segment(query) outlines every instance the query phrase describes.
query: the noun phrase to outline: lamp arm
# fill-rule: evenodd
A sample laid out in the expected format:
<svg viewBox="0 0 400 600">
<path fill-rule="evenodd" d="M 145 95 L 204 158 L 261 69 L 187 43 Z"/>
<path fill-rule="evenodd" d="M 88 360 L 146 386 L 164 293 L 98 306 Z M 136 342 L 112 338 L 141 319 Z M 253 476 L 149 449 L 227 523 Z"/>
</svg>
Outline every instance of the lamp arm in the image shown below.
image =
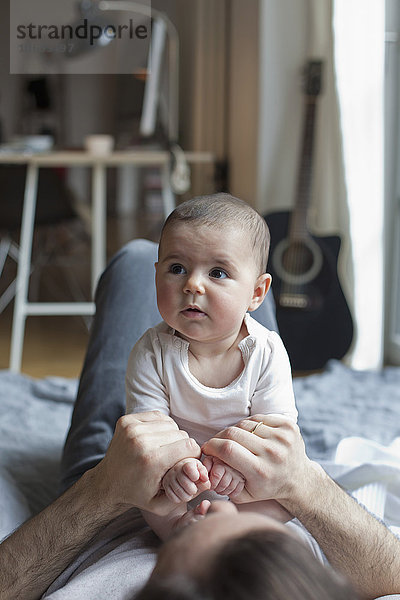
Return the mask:
<svg viewBox="0 0 400 600">
<path fill-rule="evenodd" d="M 179 130 L 178 122 L 179 108 L 179 36 L 176 28 L 173 22 L 164 13 L 160 11 L 133 1 L 116 0 L 112 2 L 105 0 L 101 0 L 98 5 L 99 9 L 105 11 L 127 11 L 162 20 L 165 24 L 167 29 L 169 44 L 169 71 L 170 75 L 169 88 L 169 120 L 168 135 L 170 143 L 177 142 Z"/>
</svg>

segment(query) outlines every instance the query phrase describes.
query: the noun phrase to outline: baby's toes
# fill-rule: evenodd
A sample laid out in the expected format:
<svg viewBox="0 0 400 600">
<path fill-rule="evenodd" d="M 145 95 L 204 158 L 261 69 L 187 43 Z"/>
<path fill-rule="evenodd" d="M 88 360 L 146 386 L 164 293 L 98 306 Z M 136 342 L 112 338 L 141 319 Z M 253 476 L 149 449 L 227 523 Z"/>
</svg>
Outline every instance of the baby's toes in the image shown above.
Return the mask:
<svg viewBox="0 0 400 600">
<path fill-rule="evenodd" d="M 216 489 L 225 474 L 225 469 L 223 466 L 219 465 L 214 465 L 209 475 L 209 477 L 211 484 L 211 489 Z"/>
<path fill-rule="evenodd" d="M 220 494 L 226 494 L 226 491 L 232 482 L 233 477 L 231 473 L 227 472 L 225 472 L 219 483 L 215 489 L 216 492 Z"/>
<path fill-rule="evenodd" d="M 188 502 L 193 496 L 193 494 L 188 493 L 180 484 L 177 480 L 169 484 L 167 488 L 165 488 L 165 492 L 168 498 L 172 501 L 176 503 Z"/>
<path fill-rule="evenodd" d="M 234 477 L 230 485 L 225 489 L 224 494 L 233 498 L 233 496 L 237 496 L 243 491 L 244 487 L 244 481 L 242 480 L 237 481 Z"/>
<path fill-rule="evenodd" d="M 203 465 L 206 469 L 209 474 L 214 464 L 213 462 L 213 458 L 210 456 L 204 456 L 202 459 L 202 463 Z"/>
<path fill-rule="evenodd" d="M 197 482 L 199 480 L 200 476 L 199 470 L 200 468 L 204 469 L 204 468 L 201 462 L 196 460 L 190 460 L 183 465 L 182 470 L 184 474 L 187 478 L 193 482 Z"/>
<path fill-rule="evenodd" d="M 180 475 L 178 479 L 178 483 L 183 492 L 187 495 L 186 496 L 185 500 L 187 501 L 194 497 L 196 494 L 198 490 L 196 483 L 195 483 L 187 477 L 182 474 Z"/>
<path fill-rule="evenodd" d="M 164 490 L 167 497 L 171 502 L 178 504 L 182 503 L 183 501 L 175 492 L 171 487 L 165 487 Z"/>
</svg>

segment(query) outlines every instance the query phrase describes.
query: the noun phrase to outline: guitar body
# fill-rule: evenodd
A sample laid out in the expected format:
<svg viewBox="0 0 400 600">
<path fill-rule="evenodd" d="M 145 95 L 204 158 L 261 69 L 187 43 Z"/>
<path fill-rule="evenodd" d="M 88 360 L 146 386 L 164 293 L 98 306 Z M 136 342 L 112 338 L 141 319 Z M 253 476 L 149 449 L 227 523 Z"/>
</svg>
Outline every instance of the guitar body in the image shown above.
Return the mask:
<svg viewBox="0 0 400 600">
<path fill-rule="evenodd" d="M 303 272 L 311 276 L 291 276 L 290 268 L 284 265 L 289 242 L 288 235 L 291 212 L 276 212 L 265 217 L 271 233 L 271 244 L 267 271 L 272 274 L 272 290 L 276 304 L 277 320 L 281 336 L 286 346 L 293 370 L 297 371 L 322 369 L 330 358 L 341 359 L 349 349 L 353 336 L 353 320 L 338 279 L 337 268 L 338 258 L 341 242 L 339 236 L 319 237 L 309 235 L 308 247 L 296 247 L 296 256 L 305 254 L 303 262 L 297 258 L 296 268 L 303 264 Z"/>
</svg>

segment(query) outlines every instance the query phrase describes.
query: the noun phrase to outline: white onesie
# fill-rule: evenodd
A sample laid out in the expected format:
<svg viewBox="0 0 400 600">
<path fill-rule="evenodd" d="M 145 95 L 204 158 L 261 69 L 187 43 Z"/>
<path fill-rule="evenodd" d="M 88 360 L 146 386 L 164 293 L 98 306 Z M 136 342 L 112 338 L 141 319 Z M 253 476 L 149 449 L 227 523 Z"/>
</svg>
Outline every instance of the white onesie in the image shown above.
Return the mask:
<svg viewBox="0 0 400 600">
<path fill-rule="evenodd" d="M 290 363 L 282 341 L 277 333 L 270 331 L 246 314 L 245 319 L 248 335 L 239 344 L 244 364 L 242 372 L 234 381 L 224 388 L 210 388 L 200 383 L 190 372 L 188 358 L 189 343 L 176 335 L 174 330 L 164 322 L 148 330 L 136 344 L 130 354 L 126 377 L 127 413 L 135 413 L 157 409 L 173 418 L 175 422 L 201 445 L 218 432 L 248 416 L 256 414 L 284 414 L 296 421 L 297 415 L 292 384 Z"/>
</svg>

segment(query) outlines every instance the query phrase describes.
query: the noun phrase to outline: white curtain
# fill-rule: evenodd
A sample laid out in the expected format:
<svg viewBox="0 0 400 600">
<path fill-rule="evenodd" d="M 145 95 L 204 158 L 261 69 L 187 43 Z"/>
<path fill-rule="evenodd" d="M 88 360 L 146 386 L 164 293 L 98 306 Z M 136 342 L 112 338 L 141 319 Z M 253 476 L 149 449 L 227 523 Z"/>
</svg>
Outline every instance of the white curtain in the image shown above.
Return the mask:
<svg viewBox="0 0 400 600">
<path fill-rule="evenodd" d="M 303 102 L 299 73 L 306 60 L 320 57 L 324 64 L 324 83 L 318 106 L 313 186 L 309 224 L 311 231 L 317 235 L 339 234 L 343 240 L 339 261 L 339 276 L 354 318 L 355 330 L 353 345 L 345 360 L 351 367 L 362 369 L 380 367 L 382 359 L 383 263 L 383 84 L 384 0 L 296 0 L 261 0 L 260 31 L 260 94 L 258 172 L 258 208 L 265 212 L 290 208 L 293 204 L 299 156 Z"/>
<path fill-rule="evenodd" d="M 354 276 L 354 313 L 356 324 L 356 334 L 351 363 L 356 369 L 377 368 L 381 366 L 383 355 L 383 324 L 384 254 L 383 234 L 384 212 L 383 147 L 384 125 L 384 60 L 385 4 L 384 0 L 334 0 L 334 11 L 333 20 L 335 44 L 335 66 L 340 109 L 346 184 L 349 210 Z"/>
</svg>

